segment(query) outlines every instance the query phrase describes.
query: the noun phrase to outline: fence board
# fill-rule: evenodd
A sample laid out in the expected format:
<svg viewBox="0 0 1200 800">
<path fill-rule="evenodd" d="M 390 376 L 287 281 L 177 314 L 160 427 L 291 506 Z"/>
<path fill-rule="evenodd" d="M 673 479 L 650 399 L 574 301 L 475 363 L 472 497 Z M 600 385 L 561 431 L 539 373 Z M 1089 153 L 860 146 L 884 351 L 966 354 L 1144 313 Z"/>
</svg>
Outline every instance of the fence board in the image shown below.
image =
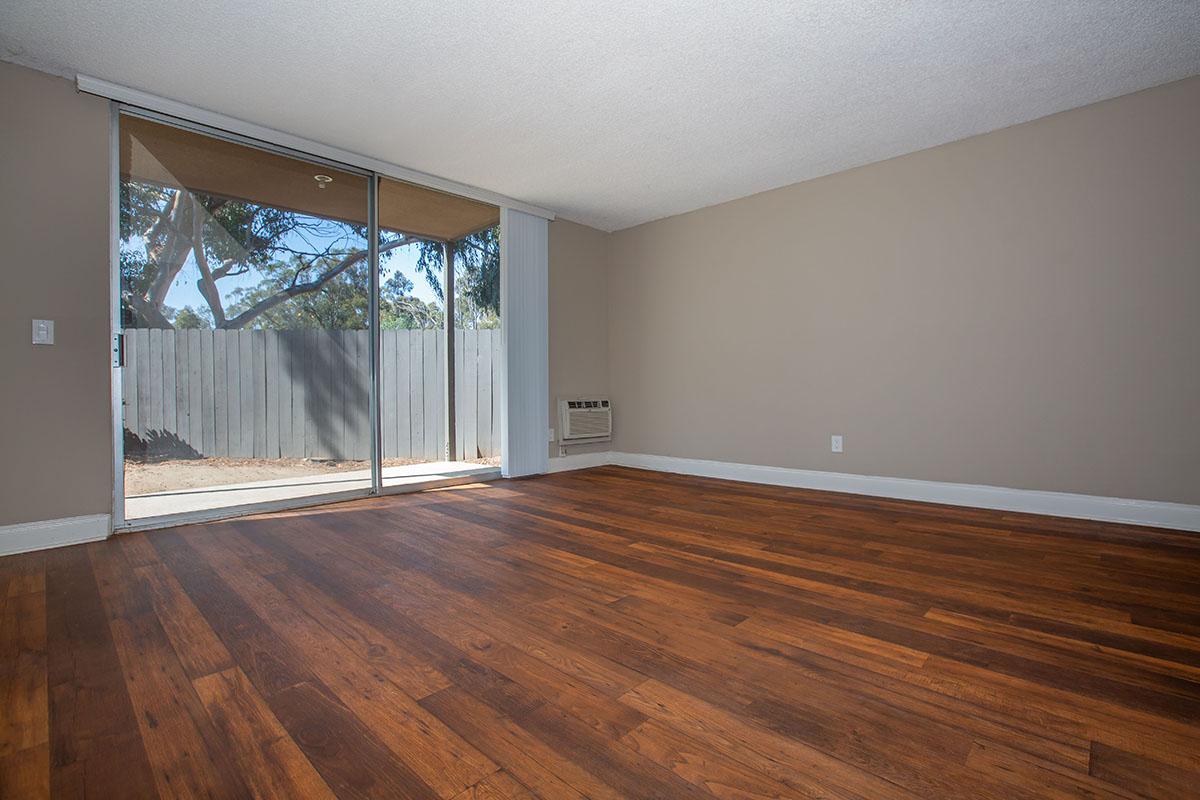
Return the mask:
<svg viewBox="0 0 1200 800">
<path fill-rule="evenodd" d="M 140 356 L 136 365 L 137 374 L 136 400 L 138 409 L 139 429 L 139 435 L 144 437 L 150 428 L 149 422 L 150 408 L 150 374 L 149 330 L 142 329 L 135 331 L 131 340 L 139 350 Z"/>
<path fill-rule="evenodd" d="M 122 373 L 123 424 L 125 429 L 140 437 L 144 431 L 139 423 L 138 398 L 138 357 L 139 349 L 136 345 L 135 336 L 135 331 L 130 330 L 125 333 L 125 366 Z"/>
<path fill-rule="evenodd" d="M 216 420 L 214 404 L 216 395 L 214 356 L 214 337 L 210 334 L 200 336 L 200 370 L 202 430 L 204 449 L 202 453 L 208 455 L 218 455 Z"/>
<path fill-rule="evenodd" d="M 410 363 L 411 353 L 409 340 L 412 331 L 402 330 L 395 332 L 397 336 L 395 352 L 396 359 L 395 368 L 395 392 L 392 398 L 396 405 L 396 446 L 393 457 L 405 459 L 411 458 L 411 420 L 410 416 L 411 402 Z"/>
<path fill-rule="evenodd" d="M 227 331 L 219 330 L 213 332 L 212 343 L 212 360 L 214 397 L 213 405 L 214 421 L 214 453 L 218 456 L 225 456 L 229 455 L 228 442 L 228 397 L 229 399 L 226 337 Z"/>
<path fill-rule="evenodd" d="M 477 440 L 482 455 L 490 455 L 492 451 L 492 403 L 493 385 L 492 376 L 491 337 L 484 335 L 491 332 L 480 331 L 477 355 Z"/>
<path fill-rule="evenodd" d="M 370 416 L 369 393 L 369 369 L 366 355 L 359 352 L 369 344 L 369 334 L 360 337 L 356 331 L 346 331 L 343 336 L 346 349 L 346 361 L 345 365 L 346 383 L 345 413 L 347 457 L 356 460 L 369 459 L 368 444 L 369 437 L 364 430 L 364 424 Z"/>
<path fill-rule="evenodd" d="M 188 400 L 189 442 L 197 452 L 202 454 L 211 451 L 205 449 L 206 421 L 204 413 L 202 366 L 202 352 L 201 331 L 193 329 L 186 332 L 188 355 Z"/>
<path fill-rule="evenodd" d="M 252 356 L 252 371 L 251 378 L 253 389 L 253 409 L 251 435 L 253 440 L 253 449 L 255 457 L 264 458 L 268 457 L 267 446 L 267 422 L 266 411 L 267 399 L 265 349 L 265 331 L 251 331 L 250 341 Z"/>
<path fill-rule="evenodd" d="M 409 351 L 409 366 L 410 444 L 409 459 L 420 459 L 424 457 L 424 431 L 425 423 L 423 398 L 424 394 L 423 339 L 422 331 L 411 329 L 408 333 Z"/>
<path fill-rule="evenodd" d="M 358 399 L 359 389 L 355 372 L 357 357 L 356 339 L 345 335 L 350 332 L 342 331 L 340 337 L 342 349 L 342 394 L 341 417 L 343 424 L 342 458 L 354 458 L 357 448 L 358 419 L 359 409 Z"/>
<path fill-rule="evenodd" d="M 240 430 L 239 445 L 239 455 L 246 457 L 254 457 L 254 384 L 252 342 L 252 331 L 240 330 L 237 334 Z"/>
<path fill-rule="evenodd" d="M 352 394 L 352 410 L 347 420 L 351 436 L 350 444 L 352 456 L 355 460 L 370 460 L 370 331 L 360 336 L 358 332 L 349 331 L 347 341 L 354 351 L 354 359 L 348 363 L 352 385 L 355 390 Z"/>
<path fill-rule="evenodd" d="M 176 370 L 174 348 L 174 332 L 168 331 L 161 341 L 162 355 L 162 378 L 163 416 L 161 429 L 169 442 L 172 434 L 177 434 L 175 401 L 176 385 Z"/>
<path fill-rule="evenodd" d="M 328 390 L 325 395 L 326 405 L 325 417 L 322 422 L 326 440 L 325 457 L 338 458 L 344 456 L 345 432 L 345 414 L 344 401 L 346 384 L 344 351 L 341 342 L 340 331 L 327 331 L 324 335 L 327 345 L 327 354 L 322 365 L 322 372 L 319 378 Z"/>
<path fill-rule="evenodd" d="M 297 457 L 297 442 L 301 444 L 300 457 L 302 453 L 303 430 L 297 433 L 296 419 L 298 412 L 302 416 L 302 409 L 297 409 L 297 392 L 301 389 L 296 368 L 297 335 L 292 331 L 283 331 L 279 336 L 281 358 L 280 363 L 280 442 L 281 456 L 286 458 Z"/>
<path fill-rule="evenodd" d="M 180 331 L 170 337 L 174 349 L 175 365 L 175 399 L 174 403 L 175 417 L 175 429 L 181 443 L 187 447 L 191 447 L 191 442 L 189 416 L 189 352 L 188 348 L 187 331 Z"/>
<path fill-rule="evenodd" d="M 437 333 L 432 330 L 423 330 L 421 334 L 422 346 L 423 368 L 424 435 L 423 458 L 428 461 L 440 460 L 441 454 L 439 447 L 439 432 L 441 427 L 438 412 L 441 404 L 438 399 L 441 391 L 440 371 L 438 368 L 440 363 L 437 345 Z"/>
<path fill-rule="evenodd" d="M 345 428 L 344 448 L 346 457 L 357 460 L 362 458 L 362 447 L 365 441 L 361 440 L 363 419 L 369 415 L 369 396 L 362 380 L 368 373 L 358 373 L 359 362 L 358 351 L 359 340 L 367 338 L 358 336 L 356 331 L 344 331 L 342 337 L 345 350 L 344 372 L 345 378 L 344 414 Z"/>
<path fill-rule="evenodd" d="M 238 364 L 238 331 L 226 331 L 221 341 L 221 348 L 223 355 L 225 390 L 224 406 L 226 437 L 226 454 L 232 458 L 240 455 L 240 435 L 241 431 L 240 414 L 240 379 Z"/>
<path fill-rule="evenodd" d="M 381 335 L 380 374 L 380 395 L 379 399 L 380 411 L 381 439 L 384 458 L 392 457 L 397 448 L 395 387 L 396 379 L 396 360 L 395 347 L 397 330 L 382 330 Z"/>
<path fill-rule="evenodd" d="M 303 417 L 304 442 L 303 457 L 314 457 L 317 453 L 317 444 L 316 435 L 317 425 L 316 418 L 320 404 L 320 395 L 319 386 L 311 379 L 315 372 L 319 348 L 318 331 L 308 330 L 303 333 L 303 362 L 300 366 L 301 379 L 298 385 L 303 387 L 304 396 Z"/>
<path fill-rule="evenodd" d="M 162 329 L 149 329 L 148 334 L 148 354 L 149 404 L 147 410 L 147 432 L 158 432 L 162 431 L 163 411 L 162 354 Z"/>
<path fill-rule="evenodd" d="M 305 367 L 305 384 L 307 392 L 306 425 L 306 456 L 312 458 L 320 458 L 325 456 L 328 443 L 328 432 L 325 426 L 329 405 L 330 387 L 324 370 L 328 360 L 329 351 L 328 336 L 322 331 L 313 330 L 308 333 L 307 346 L 307 361 Z"/>
<path fill-rule="evenodd" d="M 464 382 L 464 363 L 467 357 L 464 351 L 464 338 L 462 329 L 456 329 L 454 333 L 455 373 L 455 395 L 449 400 L 454 403 L 455 413 L 455 453 L 451 456 L 455 460 L 462 460 L 466 447 L 464 431 L 464 426 L 466 414 L 464 399 L 465 392 L 461 388 Z"/>
<path fill-rule="evenodd" d="M 445 340 L 441 331 L 435 330 L 425 332 L 433 340 L 435 357 L 435 380 L 436 392 L 429 396 L 426 402 L 432 402 L 434 414 L 437 420 L 434 455 L 433 460 L 450 460 L 454 459 L 454 454 L 447 451 L 447 420 L 445 384 L 446 354 Z"/>
<path fill-rule="evenodd" d="M 458 388 L 458 395 L 461 399 L 461 439 L 463 443 L 463 459 L 472 460 L 479 457 L 478 438 L 478 399 L 477 392 L 479 330 L 468 329 L 463 331 L 462 363 L 462 373 L 461 382 Z"/>
<path fill-rule="evenodd" d="M 502 371 L 503 365 L 503 358 L 500 339 L 499 335 L 493 335 L 491 343 L 493 380 L 493 390 L 491 399 L 492 409 L 492 423 L 491 442 L 493 455 L 498 455 L 501 450 L 501 419 L 502 409 L 500 393 L 503 389 Z"/>
<path fill-rule="evenodd" d="M 329 398 L 330 403 L 326 426 L 330 433 L 329 456 L 335 458 L 344 458 L 346 454 L 346 430 L 347 426 L 346 413 L 346 401 L 348 374 L 345 351 L 342 341 L 341 331 L 331 331 L 328 335 L 330 346 L 330 351 L 325 380 L 329 382 L 330 391 Z"/>
<path fill-rule="evenodd" d="M 263 366 L 265 385 L 264 420 L 265 429 L 264 434 L 266 458 L 280 458 L 279 437 L 279 403 L 278 399 L 279 389 L 278 373 L 279 365 L 278 336 L 277 331 L 263 331 Z"/>
<path fill-rule="evenodd" d="M 324 331 L 318 331 L 312 371 L 310 378 L 310 388 L 315 386 L 317 399 L 315 424 L 313 429 L 314 453 L 317 457 L 328 458 L 334 445 L 333 426 L 328 423 L 333 409 L 334 387 L 331 382 L 336 378 L 330 374 L 330 366 L 333 362 L 333 346 L 331 333 Z"/>
<path fill-rule="evenodd" d="M 244 455 L 241 445 L 241 408 L 239 332 L 235 330 L 225 332 L 224 342 L 226 386 L 227 395 L 225 404 L 227 435 L 227 445 L 228 455 L 232 457 L 240 457 Z"/>
<path fill-rule="evenodd" d="M 307 329 L 304 333 L 304 362 L 302 366 L 302 379 L 300 383 L 304 390 L 304 457 L 317 457 L 319 446 L 317 439 L 318 418 L 321 406 L 321 392 L 319 383 L 313 380 L 319 360 L 319 331 Z"/>
<path fill-rule="evenodd" d="M 333 331 L 332 336 L 332 371 L 335 378 L 333 385 L 333 409 L 331 419 L 333 426 L 335 443 L 332 455 L 336 458 L 348 458 L 352 436 L 352 422 L 350 418 L 353 412 L 351 367 L 353 362 L 353 357 L 349 355 L 343 331 Z"/>
<path fill-rule="evenodd" d="M 322 400 L 320 383 L 314 380 L 320 357 L 320 336 L 318 330 L 305 331 L 305 361 L 303 365 L 303 384 L 305 391 L 305 412 L 304 416 L 305 434 L 305 443 L 304 456 L 311 458 L 319 455 L 319 445 L 317 437 Z"/>
<path fill-rule="evenodd" d="M 277 438 L 280 457 L 287 458 L 292 457 L 292 432 L 293 416 L 292 403 L 293 381 L 291 377 L 291 344 L 288 339 L 289 331 L 277 332 L 275 336 L 278 356 L 275 367 L 276 375 L 276 407 L 275 405 Z"/>
</svg>

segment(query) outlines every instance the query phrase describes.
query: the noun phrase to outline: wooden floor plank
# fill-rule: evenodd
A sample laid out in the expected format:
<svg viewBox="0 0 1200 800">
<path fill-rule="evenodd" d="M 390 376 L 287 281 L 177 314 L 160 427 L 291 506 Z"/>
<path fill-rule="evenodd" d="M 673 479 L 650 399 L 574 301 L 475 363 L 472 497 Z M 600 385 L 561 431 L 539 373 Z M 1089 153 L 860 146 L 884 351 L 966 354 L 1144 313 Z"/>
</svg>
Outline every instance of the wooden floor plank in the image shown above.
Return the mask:
<svg viewBox="0 0 1200 800">
<path fill-rule="evenodd" d="M 38 745 L 0 755 L 0 798 L 21 798 L 25 800 L 37 800 L 50 797 L 50 755 L 48 742 Z"/>
<path fill-rule="evenodd" d="M 45 554 L 38 552 L 0 561 L 0 708 L 4 717 L 0 727 L 0 797 L 44 798 L 49 796 L 49 712 L 46 628 Z"/>
<path fill-rule="evenodd" d="M 486 777 L 473 786 L 456 796 L 453 800 L 536 800 L 536 796 L 510 775 L 502 771 L 498 771 Z"/>
<path fill-rule="evenodd" d="M 455 685 L 421 700 L 422 705 L 431 710 L 435 715 L 542 797 L 575 800 L 586 797 L 598 800 L 620 800 L 621 794 L 557 751 L 551 744 L 542 742 L 500 712 Z"/>
<path fill-rule="evenodd" d="M 550 476 L 375 499 L 115 538 L 103 543 L 0 559 L 0 795 L 27 797 L 244 796 L 482 798 L 823 798 L 858 800 L 1194 797 L 1200 781 L 1200 537 L 1195 534 L 602 467 Z"/>
<path fill-rule="evenodd" d="M 47 651 L 49 702 L 51 790 L 54 797 L 83 797 L 144 798 L 158 795 L 154 776 L 126 686 L 126 681 L 92 569 L 86 545 L 52 550 L 46 555 Z"/>
<path fill-rule="evenodd" d="M 46 598 L 43 590 L 17 577 L 10 585 L 9 593 L 0 612 L 0 705 L 5 717 L 5 724 L 0 727 L 0 757 L 48 742 L 48 700 L 46 646 Z"/>
<path fill-rule="evenodd" d="M 722 800 L 737 798 L 804 798 L 809 796 L 801 792 L 715 751 L 671 728 L 653 721 L 646 721 L 620 738 L 625 744 Z"/>
<path fill-rule="evenodd" d="M 1200 771 L 1186 770 L 1143 756 L 1121 750 L 1098 741 L 1093 743 L 1089 774 L 1109 784 L 1116 785 L 1149 798 L 1197 796 L 1200 791 Z"/>
<path fill-rule="evenodd" d="M 316 800 L 334 797 L 333 793 L 269 709 L 240 669 L 233 667 L 220 672 L 210 673 L 193 681 L 196 690 L 215 727 L 225 739 L 238 763 L 242 776 L 255 795 L 261 797 L 301 797 Z"/>
</svg>

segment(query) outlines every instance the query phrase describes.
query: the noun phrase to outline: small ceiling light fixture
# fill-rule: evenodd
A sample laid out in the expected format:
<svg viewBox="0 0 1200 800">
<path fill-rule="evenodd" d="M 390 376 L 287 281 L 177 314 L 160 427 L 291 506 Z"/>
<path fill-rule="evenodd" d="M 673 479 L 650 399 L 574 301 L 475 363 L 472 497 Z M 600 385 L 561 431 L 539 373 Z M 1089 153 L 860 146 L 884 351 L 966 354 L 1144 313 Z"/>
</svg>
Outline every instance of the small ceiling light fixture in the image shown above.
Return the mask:
<svg viewBox="0 0 1200 800">
<path fill-rule="evenodd" d="M 334 180 L 331 176 L 323 174 L 314 174 L 314 180 L 317 181 L 317 189 L 325 189 L 329 183 L 330 183 Z"/>
</svg>

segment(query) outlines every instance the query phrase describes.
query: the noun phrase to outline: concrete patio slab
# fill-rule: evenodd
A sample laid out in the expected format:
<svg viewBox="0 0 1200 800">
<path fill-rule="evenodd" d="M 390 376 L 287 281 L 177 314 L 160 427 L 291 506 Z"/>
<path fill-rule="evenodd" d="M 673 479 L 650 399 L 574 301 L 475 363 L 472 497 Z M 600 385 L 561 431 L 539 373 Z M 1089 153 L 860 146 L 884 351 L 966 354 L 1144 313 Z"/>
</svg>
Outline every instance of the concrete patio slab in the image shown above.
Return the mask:
<svg viewBox="0 0 1200 800">
<path fill-rule="evenodd" d="M 341 495 L 368 490 L 372 483 L 369 469 L 315 475 L 299 476 L 254 482 L 175 490 L 127 497 L 125 503 L 125 519 L 131 523 L 150 518 L 171 517 L 262 505 L 276 506 L 287 501 L 332 495 Z M 455 479 L 490 479 L 499 476 L 499 468 L 493 465 L 446 461 L 385 467 L 383 471 L 384 490 L 392 490 Z"/>
</svg>

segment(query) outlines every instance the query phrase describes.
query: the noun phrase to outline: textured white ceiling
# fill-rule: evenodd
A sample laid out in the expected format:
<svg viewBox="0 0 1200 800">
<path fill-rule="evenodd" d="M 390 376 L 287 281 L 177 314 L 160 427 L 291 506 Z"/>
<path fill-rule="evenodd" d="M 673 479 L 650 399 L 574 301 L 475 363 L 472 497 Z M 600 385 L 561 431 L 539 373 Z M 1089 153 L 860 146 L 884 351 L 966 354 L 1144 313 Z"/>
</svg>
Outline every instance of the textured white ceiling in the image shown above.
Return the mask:
<svg viewBox="0 0 1200 800">
<path fill-rule="evenodd" d="M 550 3 L 540 0 L 477 0 L 399 3 L 392 0 L 207 0 L 198 3 L 163 0 L 3 0 L 0 4 L 0 58 L 64 74 L 77 71 L 555 209 L 568 218 L 612 230 L 943 143 L 1200 73 L 1200 0 L 828 0 L 816 2 L 618 0 Z"/>
</svg>

